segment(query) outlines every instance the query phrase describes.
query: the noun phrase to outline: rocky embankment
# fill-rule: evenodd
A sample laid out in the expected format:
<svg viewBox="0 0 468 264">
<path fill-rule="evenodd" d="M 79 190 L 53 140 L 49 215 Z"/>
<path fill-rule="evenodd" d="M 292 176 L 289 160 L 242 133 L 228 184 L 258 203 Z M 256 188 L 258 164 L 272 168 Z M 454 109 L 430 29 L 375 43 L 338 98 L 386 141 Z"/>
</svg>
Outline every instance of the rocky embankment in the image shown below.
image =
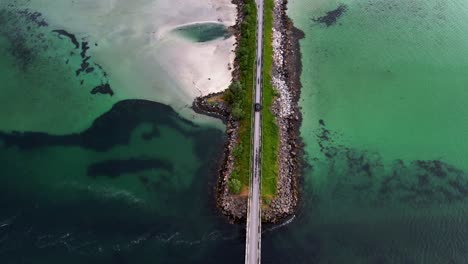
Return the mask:
<svg viewBox="0 0 468 264">
<path fill-rule="evenodd" d="M 262 212 L 262 217 L 265 222 L 276 222 L 294 213 L 298 203 L 298 180 L 300 173 L 303 155 L 299 129 L 302 120 L 302 116 L 298 106 L 300 91 L 301 56 L 299 48 L 299 39 L 303 38 L 303 33 L 294 27 L 292 22 L 286 13 L 287 7 L 287 0 L 274 0 L 273 57 L 273 63 L 272 82 L 279 95 L 274 102 L 272 110 L 275 114 L 278 123 L 280 140 L 279 155 L 279 170 L 276 195 L 269 205 Z"/>
<path fill-rule="evenodd" d="M 302 160 L 302 144 L 299 134 L 299 129 L 302 117 L 298 107 L 301 86 L 300 81 L 301 66 L 299 46 L 299 39 L 303 37 L 303 33 L 294 27 L 286 13 L 287 1 L 283 0 L 275 0 L 273 44 L 274 54 L 274 64 L 272 76 L 273 84 L 279 95 L 275 101 L 273 109 L 278 123 L 280 139 L 279 156 L 279 171 L 277 193 L 266 208 L 262 209 L 262 217 L 264 222 L 274 223 L 293 214 L 298 202 L 298 179 L 300 172 Z M 223 156 L 220 161 L 219 178 L 216 193 L 217 204 L 223 213 L 232 221 L 245 221 L 247 212 L 247 196 L 231 194 L 228 187 L 229 177 L 232 172 L 234 158 L 232 152 L 238 138 L 237 130 L 238 122 L 233 119 L 226 103 L 221 100 L 217 100 L 213 98 L 220 98 L 223 93 L 219 93 L 197 98 L 193 104 L 193 108 L 196 112 L 219 118 L 226 124 L 227 139 Z M 243 19 L 242 14 L 242 0 L 232 0 L 237 6 L 239 16 L 236 25 L 232 29 L 238 41 L 240 36 L 240 25 Z M 237 59 L 234 63 L 233 80 L 238 80 L 239 65 Z"/>
<path fill-rule="evenodd" d="M 216 188 L 216 198 L 217 206 L 221 209 L 222 213 L 228 217 L 231 221 L 235 222 L 244 221 L 247 213 L 247 196 L 233 194 L 229 191 L 228 182 L 234 167 L 234 163 L 233 150 L 236 144 L 238 137 L 238 122 L 232 118 L 226 103 L 222 101 L 213 101 L 210 99 L 222 96 L 222 93 L 218 93 L 196 98 L 192 107 L 196 112 L 221 119 L 227 126 L 226 130 L 227 138 L 224 148 L 223 154 L 220 160 L 219 171 L 219 177 Z"/>
</svg>

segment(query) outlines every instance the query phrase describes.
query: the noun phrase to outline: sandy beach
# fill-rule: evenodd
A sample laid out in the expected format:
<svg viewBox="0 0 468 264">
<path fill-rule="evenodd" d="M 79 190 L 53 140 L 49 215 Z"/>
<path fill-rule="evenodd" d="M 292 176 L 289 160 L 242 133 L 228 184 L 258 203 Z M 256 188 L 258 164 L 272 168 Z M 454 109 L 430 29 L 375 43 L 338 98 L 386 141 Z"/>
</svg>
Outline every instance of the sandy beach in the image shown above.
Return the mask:
<svg viewBox="0 0 468 264">
<path fill-rule="evenodd" d="M 114 103 L 127 99 L 146 99 L 169 105 L 184 117 L 199 123 L 208 123 L 222 128 L 221 123 L 217 120 L 194 113 L 190 107 L 195 97 L 225 90 L 231 81 L 231 66 L 235 56 L 234 51 L 235 37 L 222 37 L 204 42 L 199 42 L 185 38 L 175 32 L 179 27 L 193 24 L 216 23 L 223 25 L 227 29 L 235 24 L 237 13 L 236 6 L 229 0 L 216 1 L 212 0 L 143 0 L 133 1 L 115 0 L 93 1 L 89 0 L 77 1 L 68 0 L 62 1 L 44 0 L 24 4 L 24 8 L 40 12 L 47 22 L 49 30 L 63 29 L 75 35 L 80 42 L 85 41 L 91 44 L 88 54 L 97 63 L 103 67 L 109 78 L 109 82 L 115 94 L 110 98 L 100 96 L 83 101 L 75 109 L 81 121 L 64 125 L 53 132 L 45 126 L 23 124 L 25 130 L 43 131 L 61 134 L 85 130 L 97 116 L 110 109 L 108 103 L 99 110 L 88 111 L 96 104 L 100 104 L 101 99 L 110 100 Z M 34 111 L 38 113 L 35 119 L 46 124 L 51 116 Z M 21 4 L 17 3 L 18 8 L 21 9 Z M 74 71 L 70 74 L 74 76 Z"/>
</svg>

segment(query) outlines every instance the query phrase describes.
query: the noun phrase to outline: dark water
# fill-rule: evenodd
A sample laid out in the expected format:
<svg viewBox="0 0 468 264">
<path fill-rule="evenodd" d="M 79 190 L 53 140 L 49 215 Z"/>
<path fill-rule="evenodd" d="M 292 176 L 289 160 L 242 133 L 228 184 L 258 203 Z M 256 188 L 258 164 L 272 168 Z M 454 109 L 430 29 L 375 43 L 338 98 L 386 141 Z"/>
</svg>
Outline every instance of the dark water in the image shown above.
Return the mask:
<svg viewBox="0 0 468 264">
<path fill-rule="evenodd" d="M 1 182 L 0 203 L 0 258 L 3 263 L 218 263 L 217 258 L 229 256 L 233 263 L 239 263 L 243 258 L 244 243 L 243 226 L 230 225 L 218 214 L 213 203 L 217 159 L 222 150 L 223 134 L 220 130 L 199 127 L 188 121 L 182 119 L 169 107 L 154 102 L 129 100 L 120 102 L 109 111 L 97 119 L 89 129 L 79 134 L 56 136 L 40 133 L 0 133 Z"/>
</svg>

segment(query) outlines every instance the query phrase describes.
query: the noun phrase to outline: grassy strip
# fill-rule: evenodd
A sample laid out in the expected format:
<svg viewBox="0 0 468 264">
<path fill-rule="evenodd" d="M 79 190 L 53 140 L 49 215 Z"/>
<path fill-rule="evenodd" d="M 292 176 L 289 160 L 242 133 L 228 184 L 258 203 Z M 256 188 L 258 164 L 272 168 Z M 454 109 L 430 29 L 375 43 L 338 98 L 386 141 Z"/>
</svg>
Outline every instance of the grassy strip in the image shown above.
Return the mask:
<svg viewBox="0 0 468 264">
<path fill-rule="evenodd" d="M 277 93 L 272 84 L 273 51 L 272 43 L 273 31 L 274 0 L 265 0 L 264 29 L 264 38 L 263 75 L 263 86 L 262 103 L 263 107 L 262 112 L 262 178 L 261 187 L 263 199 L 268 202 L 275 195 L 277 186 L 277 178 L 279 171 L 278 163 L 279 131 L 278 126 L 274 115 L 271 110 L 272 105 Z"/>
<path fill-rule="evenodd" d="M 239 81 L 233 83 L 225 93 L 224 98 L 230 105 L 233 117 L 239 121 L 239 130 L 238 128 L 239 142 L 233 151 L 234 161 L 234 169 L 229 182 L 230 191 L 234 193 L 238 193 L 249 184 L 251 169 L 251 138 L 252 134 L 251 127 L 251 123 L 253 119 L 253 99 L 255 71 L 256 47 L 256 19 L 257 14 L 256 5 L 254 0 L 244 0 L 243 11 L 244 19 L 241 25 L 241 34 L 236 55 L 239 65 Z"/>
</svg>

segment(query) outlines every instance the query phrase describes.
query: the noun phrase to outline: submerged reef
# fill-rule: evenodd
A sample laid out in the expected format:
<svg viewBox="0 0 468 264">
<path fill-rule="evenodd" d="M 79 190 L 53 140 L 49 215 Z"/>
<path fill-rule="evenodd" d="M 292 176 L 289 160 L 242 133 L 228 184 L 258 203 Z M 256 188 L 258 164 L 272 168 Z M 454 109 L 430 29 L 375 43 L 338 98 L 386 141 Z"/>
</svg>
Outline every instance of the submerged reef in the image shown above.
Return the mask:
<svg viewBox="0 0 468 264">
<path fill-rule="evenodd" d="M 347 10 L 347 6 L 343 4 L 341 4 L 335 9 L 331 11 L 328 11 L 326 15 L 321 17 L 316 18 L 312 18 L 312 21 L 319 23 L 324 24 L 328 27 L 335 25 L 337 21 Z"/>
</svg>

